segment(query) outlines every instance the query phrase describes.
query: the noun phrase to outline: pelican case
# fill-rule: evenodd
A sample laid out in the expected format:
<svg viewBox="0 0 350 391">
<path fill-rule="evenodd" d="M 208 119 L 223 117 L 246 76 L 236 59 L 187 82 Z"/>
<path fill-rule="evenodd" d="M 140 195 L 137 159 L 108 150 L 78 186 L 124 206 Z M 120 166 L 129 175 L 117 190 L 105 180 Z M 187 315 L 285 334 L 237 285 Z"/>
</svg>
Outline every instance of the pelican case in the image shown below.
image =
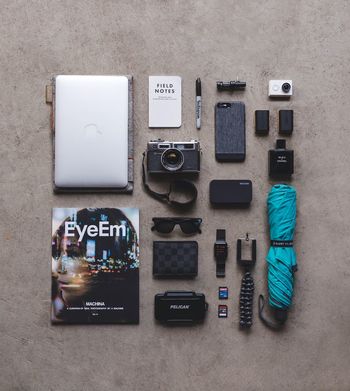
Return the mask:
<svg viewBox="0 0 350 391">
<path fill-rule="evenodd" d="M 205 295 L 201 293 L 197 293 L 190 291 L 169 291 L 164 293 L 155 295 L 155 317 L 159 322 L 167 324 L 193 324 L 203 322 L 208 308 L 208 305 L 205 300 Z"/>
</svg>

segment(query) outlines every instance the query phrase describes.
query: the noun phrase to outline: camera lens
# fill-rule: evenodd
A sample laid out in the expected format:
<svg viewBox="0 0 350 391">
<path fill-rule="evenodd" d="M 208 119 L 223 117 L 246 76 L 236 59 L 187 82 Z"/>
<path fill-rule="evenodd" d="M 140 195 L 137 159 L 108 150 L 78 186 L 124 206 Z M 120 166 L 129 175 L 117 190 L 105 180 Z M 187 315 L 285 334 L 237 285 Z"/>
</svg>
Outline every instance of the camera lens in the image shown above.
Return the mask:
<svg viewBox="0 0 350 391">
<path fill-rule="evenodd" d="M 184 158 L 183 154 L 180 150 L 172 148 L 170 148 L 163 152 L 163 153 L 161 157 L 161 163 L 164 168 L 169 171 L 175 171 L 179 170 L 182 166 L 184 162 Z"/>
<path fill-rule="evenodd" d="M 290 91 L 291 87 L 292 86 L 288 83 L 283 83 L 282 85 L 282 89 L 284 93 L 288 93 Z"/>
</svg>

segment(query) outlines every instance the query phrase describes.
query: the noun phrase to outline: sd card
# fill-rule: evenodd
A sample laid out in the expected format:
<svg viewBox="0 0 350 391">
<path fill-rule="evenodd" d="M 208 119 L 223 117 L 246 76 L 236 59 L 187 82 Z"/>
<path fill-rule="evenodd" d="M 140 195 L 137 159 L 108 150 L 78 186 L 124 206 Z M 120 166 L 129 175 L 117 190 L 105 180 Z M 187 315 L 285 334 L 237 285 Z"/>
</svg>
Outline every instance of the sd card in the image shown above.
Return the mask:
<svg viewBox="0 0 350 391">
<path fill-rule="evenodd" d="M 219 305 L 218 308 L 218 317 L 221 318 L 227 318 L 228 316 L 228 309 L 227 305 Z"/>
</svg>

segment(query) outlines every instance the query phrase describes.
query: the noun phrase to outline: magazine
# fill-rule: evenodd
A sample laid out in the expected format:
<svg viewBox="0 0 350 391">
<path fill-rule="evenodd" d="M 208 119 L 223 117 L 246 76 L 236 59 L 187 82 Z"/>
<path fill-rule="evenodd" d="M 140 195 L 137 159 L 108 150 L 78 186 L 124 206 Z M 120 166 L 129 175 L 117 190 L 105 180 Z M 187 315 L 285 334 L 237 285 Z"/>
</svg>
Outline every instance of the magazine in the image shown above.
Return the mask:
<svg viewBox="0 0 350 391">
<path fill-rule="evenodd" d="M 135 208 L 53 208 L 52 219 L 52 304 L 51 319 L 53 323 L 139 323 L 139 210 Z"/>
</svg>

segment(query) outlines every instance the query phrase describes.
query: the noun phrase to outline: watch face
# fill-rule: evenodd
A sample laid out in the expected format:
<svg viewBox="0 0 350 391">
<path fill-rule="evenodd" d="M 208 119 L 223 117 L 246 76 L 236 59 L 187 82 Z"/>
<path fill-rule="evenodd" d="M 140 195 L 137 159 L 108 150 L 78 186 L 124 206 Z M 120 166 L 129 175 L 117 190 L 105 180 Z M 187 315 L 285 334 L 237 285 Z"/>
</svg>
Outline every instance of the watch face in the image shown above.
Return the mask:
<svg viewBox="0 0 350 391">
<path fill-rule="evenodd" d="M 214 249 L 216 258 L 217 257 L 226 257 L 227 255 L 227 243 L 215 243 Z"/>
</svg>

